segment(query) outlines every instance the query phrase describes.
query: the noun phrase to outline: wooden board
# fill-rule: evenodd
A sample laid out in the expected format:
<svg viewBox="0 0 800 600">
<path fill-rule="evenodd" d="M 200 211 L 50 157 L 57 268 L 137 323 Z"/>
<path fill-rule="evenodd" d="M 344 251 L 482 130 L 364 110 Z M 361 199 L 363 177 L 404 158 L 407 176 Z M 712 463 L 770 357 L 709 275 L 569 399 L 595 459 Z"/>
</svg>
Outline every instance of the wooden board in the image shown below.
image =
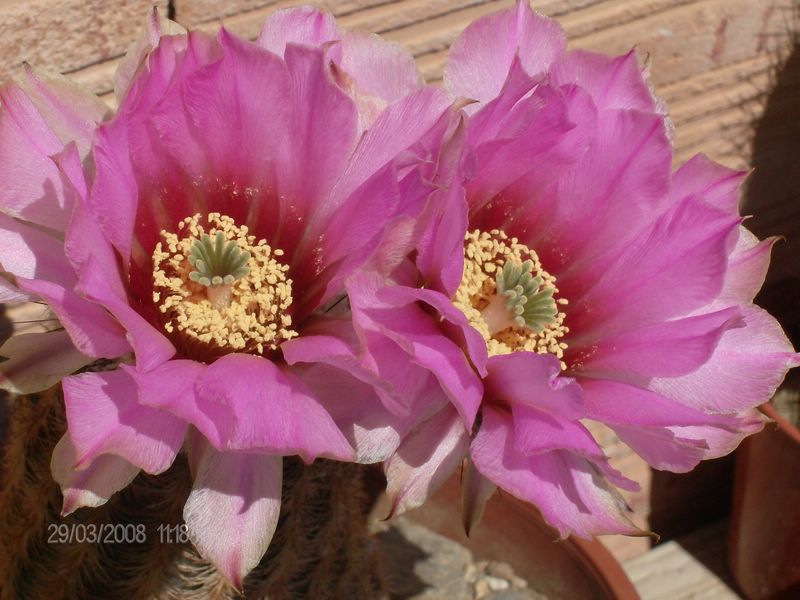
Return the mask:
<svg viewBox="0 0 800 600">
<path fill-rule="evenodd" d="M 737 600 L 741 599 L 725 563 L 726 550 L 727 522 L 719 521 L 696 531 L 691 534 L 664 544 L 644 554 L 623 562 L 623 567 L 643 600 Z"/>
</svg>

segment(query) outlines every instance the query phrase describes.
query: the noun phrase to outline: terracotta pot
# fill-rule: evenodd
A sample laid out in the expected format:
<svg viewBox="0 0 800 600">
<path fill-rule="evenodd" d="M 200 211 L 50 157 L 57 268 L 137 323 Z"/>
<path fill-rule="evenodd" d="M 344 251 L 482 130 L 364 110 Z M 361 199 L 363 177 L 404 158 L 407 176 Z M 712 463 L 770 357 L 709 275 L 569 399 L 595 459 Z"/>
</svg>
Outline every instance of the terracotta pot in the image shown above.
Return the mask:
<svg viewBox="0 0 800 600">
<path fill-rule="evenodd" d="M 637 600 L 639 596 L 617 561 L 598 540 L 587 541 L 574 538 L 559 541 L 557 532 L 548 526 L 534 508 L 506 494 L 498 493 L 488 502 L 482 520 L 468 539 L 464 534 L 460 519 L 460 483 L 456 476 L 450 479 L 436 495 L 429 499 L 423 507 L 408 514 L 410 518 L 436 532 L 455 540 L 469 549 L 477 560 L 493 560 L 508 563 L 518 576 L 525 578 L 535 590 L 552 599 L 577 600 Z"/>
<path fill-rule="evenodd" d="M 737 462 L 729 543 L 729 562 L 734 578 L 748 599 L 752 600 L 786 598 L 800 598 L 800 431 L 785 419 L 770 405 L 764 405 L 760 409 L 775 422 L 767 425 L 764 431 L 746 440 L 737 452 Z"/>
</svg>

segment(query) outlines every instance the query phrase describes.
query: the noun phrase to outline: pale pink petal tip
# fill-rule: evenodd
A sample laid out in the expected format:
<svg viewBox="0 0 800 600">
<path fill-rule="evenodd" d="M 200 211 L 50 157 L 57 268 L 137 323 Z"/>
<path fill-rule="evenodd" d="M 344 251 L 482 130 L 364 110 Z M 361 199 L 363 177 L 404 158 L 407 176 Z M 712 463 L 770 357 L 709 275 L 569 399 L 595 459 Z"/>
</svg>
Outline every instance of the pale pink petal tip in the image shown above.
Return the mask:
<svg viewBox="0 0 800 600">
<path fill-rule="evenodd" d="M 448 55 L 444 76 L 446 88 L 453 94 L 485 103 L 495 98 L 502 88 L 515 57 L 519 57 L 523 67 L 529 76 L 539 76 L 544 74 L 563 51 L 566 43 L 563 31 L 556 22 L 534 12 L 526 0 L 518 0 L 516 6 L 482 17 L 470 24 L 453 44 Z"/>
<path fill-rule="evenodd" d="M 189 458 L 196 467 L 193 488 L 184 507 L 184 517 L 189 537 L 202 556 L 211 561 L 236 588 L 241 591 L 245 577 L 260 561 L 267 549 L 277 526 L 280 511 L 282 476 L 282 461 L 280 457 L 242 453 L 220 453 L 207 444 L 193 445 L 195 455 Z"/>
<path fill-rule="evenodd" d="M 81 470 L 75 468 L 77 457 L 75 448 L 68 434 L 64 434 L 54 449 L 51 461 L 51 471 L 54 479 L 61 488 L 63 497 L 62 516 L 65 516 L 84 506 L 93 507 L 102 505 L 116 492 L 127 486 L 139 472 L 138 468 L 122 458 L 111 454 L 102 455 Z"/>
</svg>

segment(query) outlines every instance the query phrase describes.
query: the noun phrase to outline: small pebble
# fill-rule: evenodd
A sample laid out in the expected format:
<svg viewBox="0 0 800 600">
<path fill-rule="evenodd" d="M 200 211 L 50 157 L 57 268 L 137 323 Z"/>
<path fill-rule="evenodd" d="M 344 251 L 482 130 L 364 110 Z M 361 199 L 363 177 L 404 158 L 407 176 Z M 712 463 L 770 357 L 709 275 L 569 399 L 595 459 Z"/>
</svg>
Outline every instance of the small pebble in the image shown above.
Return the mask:
<svg viewBox="0 0 800 600">
<path fill-rule="evenodd" d="M 484 578 L 489 588 L 493 591 L 497 591 L 506 590 L 510 588 L 510 582 L 504 579 L 499 578 L 488 575 Z"/>
</svg>

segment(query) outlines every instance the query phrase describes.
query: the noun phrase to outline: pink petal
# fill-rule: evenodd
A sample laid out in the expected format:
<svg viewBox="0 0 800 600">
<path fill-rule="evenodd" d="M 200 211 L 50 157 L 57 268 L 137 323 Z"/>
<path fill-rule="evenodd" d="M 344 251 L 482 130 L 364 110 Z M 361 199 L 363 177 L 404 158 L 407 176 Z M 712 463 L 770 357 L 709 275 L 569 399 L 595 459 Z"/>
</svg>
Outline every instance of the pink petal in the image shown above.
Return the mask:
<svg viewBox="0 0 800 600">
<path fill-rule="evenodd" d="M 654 391 L 688 406 L 708 412 L 739 412 L 751 409 L 769 400 L 784 378 L 789 368 L 800 364 L 800 356 L 796 354 L 778 322 L 765 311 L 753 305 L 741 306 L 745 326 L 725 331 L 714 353 L 706 363 L 690 374 L 675 378 L 655 378 L 647 385 Z"/>
<path fill-rule="evenodd" d="M 613 56 L 581 50 L 573 50 L 560 56 L 553 66 L 550 72 L 553 84 L 559 86 L 575 84 L 589 92 L 598 110 L 614 109 L 635 110 L 652 113 L 656 111 L 656 102 L 643 76 L 634 49 L 622 56 Z"/>
<path fill-rule="evenodd" d="M 115 94 L 118 105 L 122 105 L 133 80 L 147 58 L 149 53 L 158 46 L 162 36 L 186 34 L 186 30 L 176 23 L 162 16 L 156 7 L 153 7 L 139 36 L 129 48 L 123 61 L 117 69 L 114 77 L 115 85 Z"/>
<path fill-rule="evenodd" d="M 741 185 L 747 174 L 746 172 L 729 169 L 713 161 L 701 154 L 697 154 L 678 169 L 673 177 L 673 188 L 671 195 L 675 202 L 688 196 L 693 195 L 710 205 L 727 212 L 732 215 L 738 215 L 738 209 L 740 190 Z"/>
<path fill-rule="evenodd" d="M 79 470 L 73 469 L 76 462 L 76 450 L 70 439 L 69 434 L 65 433 L 54 448 L 51 460 L 51 471 L 54 479 L 61 488 L 63 499 L 61 515 L 65 516 L 84 506 L 93 507 L 102 505 L 116 492 L 124 488 L 133 481 L 140 469 L 120 457 L 110 454 L 100 455 L 90 464 Z"/>
<path fill-rule="evenodd" d="M 162 198 L 170 193 L 167 183 L 172 184 L 177 177 L 185 175 L 180 167 L 194 161 L 195 170 L 190 173 L 195 180 L 205 175 L 206 156 L 189 129 L 188 111 L 181 96 L 181 82 L 222 51 L 212 36 L 196 33 L 189 36 L 168 36 L 160 39 L 158 48 L 150 55 L 134 81 L 114 120 L 99 128 L 93 151 L 96 173 L 88 205 L 106 236 L 122 255 L 125 264 L 130 257 L 135 218 L 138 226 L 149 221 L 151 210 L 163 209 L 166 214 L 180 213 L 175 222 L 190 214 L 187 205 L 187 193 L 170 195 L 168 203 Z M 181 151 L 175 156 L 170 155 L 170 148 L 178 147 Z M 156 237 L 161 223 L 152 223 Z M 150 200 L 139 205 L 139 196 Z"/>
<path fill-rule="evenodd" d="M 510 116 L 516 112 L 518 118 L 521 107 L 531 108 L 530 103 L 520 101 L 533 97 L 544 84 L 541 79 L 532 76 L 525 71 L 519 56 L 515 56 L 511 63 L 500 93 L 496 98 L 483 104 L 467 121 L 468 133 L 468 144 L 473 145 L 501 138 L 517 137 L 519 132 L 518 126 L 524 124 L 517 121 L 517 131 L 512 126 L 512 120 Z M 559 97 L 551 93 L 551 98 Z"/>
<path fill-rule="evenodd" d="M 390 102 L 396 101 L 424 83 L 410 55 L 398 45 L 384 40 L 375 35 L 359 32 L 343 32 L 338 29 L 332 15 L 311 7 L 298 7 L 277 11 L 270 15 L 265 23 L 258 40 L 260 46 L 283 57 L 287 44 L 300 44 L 308 46 L 322 46 L 329 42 L 340 42 L 339 46 L 330 45 L 331 59 L 352 77 L 361 91 Z"/>
<path fill-rule="evenodd" d="M 174 355 L 175 349 L 166 337 L 157 330 L 129 305 L 126 298 L 121 298 L 117 295 L 110 278 L 99 263 L 91 255 L 87 260 L 77 290 L 82 293 L 88 298 L 104 306 L 128 332 L 129 340 L 136 353 L 137 365 L 143 370 L 149 370 L 166 361 Z"/>
<path fill-rule="evenodd" d="M 238 590 L 242 590 L 244 578 L 260 561 L 267 549 L 277 526 L 281 503 L 282 461 L 280 457 L 241 453 L 219 452 L 207 444 L 195 461 L 198 466 L 192 489 L 183 511 L 189 537 L 201 555 L 212 563 Z"/>
<path fill-rule="evenodd" d="M 397 360 L 389 359 L 379 351 L 380 360 L 376 360 L 367 347 L 363 349 L 351 322 L 331 317 L 314 319 L 310 328 L 305 328 L 301 336 L 282 344 L 281 348 L 287 361 L 293 365 L 293 371 L 305 382 L 357 451 L 358 462 L 380 462 L 393 452 L 407 431 L 439 410 L 449 402 L 436 378 L 428 371 L 409 363 L 406 352 L 392 343 L 398 352 Z M 383 458 L 371 458 L 379 455 Z"/>
<path fill-rule="evenodd" d="M 613 468 L 588 429 L 582 425 L 580 421 L 562 417 L 528 405 L 517 403 L 511 403 L 511 410 L 514 433 L 514 447 L 517 454 L 532 456 L 558 451 L 568 451 L 591 461 L 594 467 L 598 468 L 610 483 L 627 490 L 639 491 L 639 484 L 627 478 Z"/>
<path fill-rule="evenodd" d="M 606 332 L 628 328 L 686 314 L 712 301 L 721 291 L 727 266 L 727 256 L 735 243 L 739 220 L 690 198 L 677 204 L 648 228 L 627 243 L 620 245 L 605 258 L 600 256 L 594 264 L 586 264 L 584 270 L 592 269 L 591 278 L 598 278 L 596 283 L 582 294 L 570 296 L 570 329 L 579 332 L 581 336 L 597 339 Z"/>
<path fill-rule="evenodd" d="M 647 389 L 614 381 L 582 379 L 581 384 L 585 394 L 586 416 L 613 425 L 640 425 L 644 427 L 691 426 L 715 425 L 733 430 L 738 424 L 737 420 L 726 415 L 718 414 L 708 414 Z"/>
<path fill-rule="evenodd" d="M 70 204 L 64 195 L 58 171 L 49 156 L 61 150 L 61 145 L 32 106 L 28 105 L 23 93 L 9 84 L 0 95 L 3 106 L 0 116 L 0 177 L 6 183 L 0 193 L 0 208 L 6 214 L 59 231 L 63 231 L 68 219 Z"/>
<path fill-rule="evenodd" d="M 608 111 L 593 118 L 590 107 L 585 106 L 585 94 L 573 92 L 567 105 L 571 119 L 580 118 L 578 133 L 584 132 L 588 149 L 575 155 L 577 160 L 550 173 L 545 182 L 554 188 L 537 193 L 536 202 L 526 210 L 522 227 L 527 223 L 536 224 L 529 233 L 512 231 L 537 251 L 549 271 L 557 275 L 559 289 L 572 298 L 587 286 L 583 281 L 572 283 L 573 273 L 582 280 L 589 274 L 604 275 L 596 270 L 598 257 L 624 246 L 623 241 L 628 241 L 653 225 L 654 215 L 662 214 L 669 205 L 666 198 L 670 183 L 672 154 L 662 117 L 633 111 Z M 525 190 L 537 192 L 529 186 L 515 191 L 518 198 Z"/>
<path fill-rule="evenodd" d="M 285 50 L 285 58 L 291 80 L 292 105 L 293 109 L 288 124 L 287 148 L 278 167 L 280 175 L 285 178 L 281 190 L 290 200 L 294 217 L 309 217 L 328 200 L 332 189 L 346 167 L 357 142 L 357 110 L 354 102 L 332 80 L 323 51 L 290 44 Z M 302 248 L 304 244 L 296 242 L 305 232 L 312 235 L 319 232 L 310 222 L 287 218 L 275 243 L 288 248 L 296 244 Z M 263 100 L 256 107 L 263 113 Z M 301 260 L 301 250 L 296 250 L 295 255 Z"/>
<path fill-rule="evenodd" d="M 327 223 L 329 218 L 354 191 L 402 152 L 413 145 L 439 122 L 451 105 L 451 100 L 442 90 L 432 87 L 425 87 L 407 96 L 387 108 L 373 125 L 362 137 L 351 158 L 347 169 L 333 191 L 330 199 L 319 208 L 314 220 L 320 223 Z"/>
<path fill-rule="evenodd" d="M 744 227 L 740 225 L 738 238 L 735 248 L 730 254 L 728 268 L 723 288 L 717 299 L 717 303 L 750 303 L 759 291 L 765 280 L 769 265 L 772 247 L 779 238 L 772 238 L 759 242 L 757 238 Z"/>
<path fill-rule="evenodd" d="M 453 44 L 449 52 L 444 75 L 446 87 L 452 94 L 485 102 L 495 98 L 502 88 L 514 57 L 518 55 L 528 74 L 535 75 L 545 72 L 565 48 L 564 34 L 557 23 L 534 12 L 526 0 L 518 0 L 517 6 L 482 17 L 470 24 Z"/>
<path fill-rule="evenodd" d="M 521 454 L 528 456 L 550 452 L 555 450 L 566 449 L 589 458 L 603 460 L 603 454 L 589 431 L 578 421 L 563 418 L 524 404 L 512 403 L 511 408 L 514 431 L 514 440 L 515 450 Z"/>
<path fill-rule="evenodd" d="M 298 454 L 308 463 L 318 456 L 352 461 L 353 451 L 329 415 L 307 391 L 303 383 L 288 372 L 283 372 L 269 360 L 251 355 L 229 354 L 215 361 L 198 378 L 196 389 L 198 397 L 218 403 L 229 410 L 232 417 L 227 423 L 215 423 L 223 433 L 222 438 L 225 450 L 261 450 L 282 455 Z"/>
<path fill-rule="evenodd" d="M 0 356 L 8 358 L 0 363 L 0 388 L 15 394 L 29 394 L 44 390 L 56 384 L 64 377 L 91 363 L 94 359 L 83 354 L 75 347 L 68 333 L 62 330 L 50 332 L 13 335 L 0 349 Z"/>
<path fill-rule="evenodd" d="M 109 108 L 99 97 L 62 75 L 41 72 L 25 64 L 23 77 L 19 81 L 19 85 L 36 106 L 38 111 L 51 130 L 64 146 L 73 141 L 77 146 L 80 156 L 84 157 L 88 154 L 96 128 L 111 112 Z"/>
<path fill-rule="evenodd" d="M 680 437 L 670 430 L 665 428 L 650 428 L 638 426 L 624 426 L 616 425 L 612 428 L 622 441 L 628 445 L 649 464 L 656 468 L 676 472 L 687 472 L 692 469 L 707 456 L 708 446 L 704 440 Z"/>
<path fill-rule="evenodd" d="M 355 270 L 366 263 L 375 253 L 386 229 L 388 221 L 394 216 L 400 195 L 397 183 L 397 174 L 393 166 L 389 164 L 363 184 L 339 209 L 326 226 L 327 233 L 321 238 L 307 236 L 303 238 L 313 249 L 313 260 L 305 260 L 307 266 L 303 264 L 302 253 L 309 257 L 308 248 L 298 248 L 295 255 L 300 277 L 309 281 L 306 287 L 315 293 L 307 292 L 304 306 L 305 310 L 311 310 L 328 301 L 342 292 L 347 278 Z M 320 273 L 320 268 L 328 268 Z"/>
<path fill-rule="evenodd" d="M 0 275 L 0 303 L 25 302 L 31 300 L 31 297 L 20 290 L 4 278 L 4 276 Z"/>
<path fill-rule="evenodd" d="M 351 75 L 340 68 L 335 62 L 331 62 L 330 66 L 332 75 L 337 84 L 343 90 L 354 100 L 358 113 L 358 121 L 357 125 L 358 135 L 359 139 L 364 132 L 371 128 L 380 115 L 387 108 L 387 102 L 381 98 L 372 95 L 360 89 L 356 81 Z M 329 49 L 329 55 L 334 54 L 342 48 L 335 46 Z"/>
<path fill-rule="evenodd" d="M 425 279 L 434 289 L 443 293 L 449 298 L 453 296 L 458 288 L 463 273 L 464 253 L 464 237 L 468 227 L 468 208 L 462 186 L 454 184 L 448 192 L 440 197 L 440 201 L 433 205 L 435 212 L 431 217 L 430 225 L 418 245 L 418 255 L 415 263 Z"/>
<path fill-rule="evenodd" d="M 75 195 L 76 199 L 69 225 L 66 232 L 64 243 L 64 253 L 72 266 L 79 276 L 83 273 L 85 264 L 90 256 L 101 265 L 117 296 L 125 297 L 127 293 L 119 273 L 117 256 L 113 248 L 104 235 L 94 216 L 88 208 L 88 185 L 76 144 L 68 144 L 62 153 L 53 157 L 60 170 L 63 179 Z"/>
<path fill-rule="evenodd" d="M 660 429 L 624 426 L 612 427 L 622 440 L 632 448 L 654 468 L 676 472 L 687 472 L 697 466 L 699 461 L 722 457 L 733 451 L 745 437 L 760 431 L 764 425 L 764 420 L 756 410 L 729 417 L 737 425 L 730 427 L 720 427 L 714 424 L 695 426 L 677 426 Z"/>
<path fill-rule="evenodd" d="M 472 425 L 483 395 L 483 388 L 462 350 L 444 335 L 433 320 L 417 305 L 406 303 L 408 299 L 400 299 L 400 305 L 394 305 L 391 301 L 391 288 L 383 288 L 381 278 L 367 273 L 358 273 L 348 283 L 348 292 L 354 317 L 375 332 L 394 342 L 407 352 L 413 363 L 427 369 L 435 375 L 468 426 Z"/>
<path fill-rule="evenodd" d="M 149 371 L 144 372 L 127 365 L 120 366 L 135 381 L 138 389 L 138 400 L 141 405 L 166 411 L 193 425 L 216 447 L 221 447 L 223 443 L 219 424 L 228 422 L 232 419 L 231 412 L 228 408 L 212 401 L 207 401 L 197 396 L 195 388 L 198 379 L 208 366 L 189 360 L 170 360 Z"/>
<path fill-rule="evenodd" d="M 29 279 L 38 279 L 54 282 L 63 286 L 72 287 L 76 281 L 76 276 L 64 256 L 63 243 L 55 237 L 23 222 L 0 213 L 0 246 L 3 250 L 0 269 L 18 277 Z"/>
<path fill-rule="evenodd" d="M 765 420 L 761 413 L 754 409 L 737 415 L 738 425 L 732 429 L 710 426 L 696 426 L 674 427 L 669 428 L 676 436 L 685 439 L 693 439 L 702 440 L 707 444 L 708 448 L 705 453 L 704 460 L 719 458 L 727 455 L 737 448 L 741 441 L 746 437 L 762 430 L 765 424 Z"/>
<path fill-rule="evenodd" d="M 364 332 L 359 333 L 362 339 L 368 339 L 369 348 L 363 348 L 352 323 L 340 319 L 320 317 L 313 320 L 303 331 L 303 335 L 283 343 L 281 348 L 284 358 L 289 365 L 322 363 L 344 370 L 363 382 L 369 384 L 387 409 L 398 415 L 405 416 L 409 410 L 408 399 L 415 397 L 419 384 L 416 377 L 408 376 L 415 369 L 409 365 L 405 351 L 392 342 Z M 372 355 L 376 352 L 381 360 Z"/>
<path fill-rule="evenodd" d="M 130 352 L 131 348 L 125 336 L 125 330 L 101 306 L 80 297 L 69 289 L 48 281 L 17 279 L 21 288 L 45 300 L 69 335 L 78 350 L 85 355 L 97 358 L 115 358 Z"/>
<path fill-rule="evenodd" d="M 421 424 L 405 438 L 395 454 L 385 462 L 384 469 L 387 480 L 387 494 L 393 503 L 390 516 L 397 515 L 422 505 L 449 477 L 466 456 L 469 446 L 469 433 L 458 413 L 450 407 L 446 407 L 437 414 Z"/>
<path fill-rule="evenodd" d="M 342 57 L 340 66 L 354 78 L 359 88 L 390 103 L 396 102 L 423 86 L 424 81 L 411 56 L 403 47 L 396 43 L 387 41 L 374 34 L 356 31 L 342 33 Z"/>
<path fill-rule="evenodd" d="M 711 357 L 725 331 L 743 325 L 739 309 L 735 306 L 715 312 L 659 323 L 630 330 L 604 337 L 582 350 L 580 345 L 571 345 L 566 359 L 573 371 L 596 378 L 606 376 L 612 379 L 623 379 L 627 376 L 641 378 L 654 376 L 663 377 L 673 377 L 687 374 L 697 369 Z"/>
<path fill-rule="evenodd" d="M 445 296 L 431 289 L 422 289 L 396 285 L 384 289 L 381 294 L 382 298 L 398 306 L 402 306 L 409 302 L 420 301 L 435 309 L 440 314 L 440 328 L 448 324 L 453 326 L 446 329 L 450 338 L 458 342 L 460 346 L 466 350 L 473 365 L 483 378 L 487 375 L 486 365 L 488 358 L 485 342 L 482 337 L 468 322 L 464 314 L 453 305 L 452 301 Z"/>
<path fill-rule="evenodd" d="M 273 13 L 266 19 L 258 39 L 258 44 L 265 49 L 283 57 L 287 44 L 299 44 L 309 46 L 321 46 L 327 42 L 338 41 L 340 36 L 335 20 L 330 13 L 322 11 L 310 6 L 304 6 L 279 10 Z"/>
<path fill-rule="evenodd" d="M 504 401 L 508 403 L 526 405 L 568 419 L 579 419 L 585 416 L 582 391 L 574 379 L 561 376 L 560 361 L 554 355 L 525 352 L 515 352 L 507 355 L 497 355 L 490 358 L 488 365 L 488 376 L 485 380 L 487 398 Z"/>
<path fill-rule="evenodd" d="M 79 469 L 94 461 L 97 456 L 105 454 L 115 454 L 148 473 L 157 474 L 169 468 L 181 446 L 187 428 L 186 424 L 165 412 L 138 404 L 136 382 L 124 371 L 116 370 L 99 373 L 86 373 L 66 378 L 63 382 L 65 404 L 70 435 L 76 450 L 76 460 L 75 467 Z"/>
<path fill-rule="evenodd" d="M 549 524 L 557 529 L 563 538 L 572 533 L 582 537 L 604 533 L 641 534 L 629 519 L 628 511 L 618 493 L 605 482 L 599 469 L 591 462 L 569 451 L 559 450 L 535 456 L 526 456 L 516 452 L 513 440 L 513 428 L 510 416 L 488 407 L 483 413 L 483 422 L 471 446 L 471 457 L 480 473 L 519 499 L 535 504 Z"/>
<path fill-rule="evenodd" d="M 520 101 L 505 115 L 497 115 L 494 119 L 484 118 L 482 110 L 469 122 L 466 145 L 472 149 L 465 159 L 468 181 L 467 190 L 472 216 L 470 229 L 480 225 L 474 221 L 476 211 L 488 203 L 495 213 L 503 213 L 504 220 L 511 221 L 532 198 L 524 198 L 511 210 L 504 210 L 502 193 L 524 176 L 533 171 L 539 181 L 534 187 L 545 188 L 554 175 L 585 152 L 586 132 L 577 129 L 570 113 L 578 104 L 584 99 L 577 96 L 571 98 L 548 86 L 539 85 L 531 94 Z M 504 99 L 500 97 L 483 109 L 494 116 L 499 111 Z M 507 229 L 506 223 L 500 222 L 490 226 Z M 498 131 L 494 136 L 490 131 L 496 127 Z M 543 191 L 534 189 L 533 193 Z M 526 189 L 525 194 L 532 193 Z"/>
<path fill-rule="evenodd" d="M 128 151 L 128 135 L 123 122 L 113 121 L 98 129 L 92 154 L 95 165 L 95 177 L 87 205 L 106 237 L 122 255 L 123 261 L 127 261 L 131 253 L 133 228 L 138 202 L 139 191 Z"/>
<path fill-rule="evenodd" d="M 344 370 L 320 363 L 299 367 L 294 370 L 309 387 L 325 409 L 331 416 L 356 452 L 356 462 L 364 464 L 383 462 L 396 451 L 403 437 L 422 416 L 409 412 L 408 416 L 398 416 L 387 410 L 376 394 L 373 387 L 354 377 Z M 429 395 L 421 408 L 430 410 L 430 406 L 440 409 L 448 401 L 443 396 L 439 402 L 433 401 Z"/>
<path fill-rule="evenodd" d="M 411 250 L 417 249 L 416 265 L 427 287 L 443 292 L 449 297 L 454 293 L 460 282 L 463 265 L 463 237 L 468 223 L 460 170 L 461 152 L 465 130 L 463 117 L 458 110 L 460 105 L 456 102 L 413 146 L 405 150 L 395 163 L 402 173 L 411 170 L 402 179 L 398 213 L 369 268 L 386 276 L 397 276 L 397 269 Z M 418 284 L 406 282 L 414 287 Z"/>
<path fill-rule="evenodd" d="M 179 120 L 189 117 L 188 131 L 174 130 L 179 136 L 165 142 L 175 156 L 181 156 L 181 144 L 200 145 L 209 162 L 209 167 L 215 175 L 236 181 L 251 183 L 262 183 L 255 176 L 263 172 L 271 160 L 275 160 L 286 151 L 285 146 L 289 142 L 288 116 L 294 104 L 291 100 L 290 76 L 284 63 L 274 55 L 249 42 L 241 40 L 222 29 L 217 37 L 223 54 L 220 60 L 205 65 L 193 72 L 182 73 L 181 98 L 176 96 L 167 114 L 167 105 L 159 105 L 158 131 L 163 135 L 174 131 L 167 127 L 167 119 Z M 204 143 L 203 139 L 215 139 L 215 144 Z M 195 38 L 190 38 L 190 44 L 195 44 Z"/>
</svg>

